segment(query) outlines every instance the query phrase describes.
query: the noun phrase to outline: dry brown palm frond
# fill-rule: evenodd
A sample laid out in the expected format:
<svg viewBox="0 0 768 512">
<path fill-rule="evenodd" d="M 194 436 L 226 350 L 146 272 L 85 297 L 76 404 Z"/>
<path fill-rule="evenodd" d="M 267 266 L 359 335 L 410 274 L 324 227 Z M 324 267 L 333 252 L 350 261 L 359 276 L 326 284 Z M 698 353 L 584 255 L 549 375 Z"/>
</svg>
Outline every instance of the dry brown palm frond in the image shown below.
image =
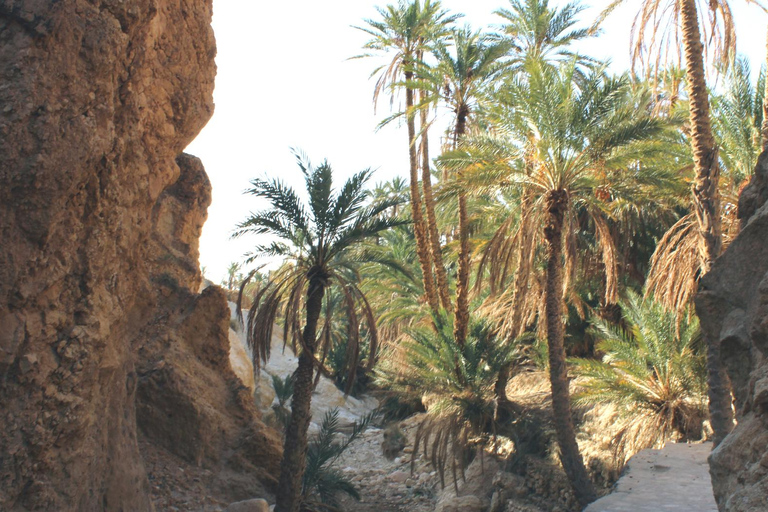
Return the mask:
<svg viewBox="0 0 768 512">
<path fill-rule="evenodd" d="M 459 416 L 451 414 L 427 414 L 418 426 L 414 440 L 413 450 L 414 456 L 411 461 L 411 474 L 415 469 L 415 460 L 419 450 L 423 449 L 423 457 L 429 461 L 440 477 L 441 487 L 445 489 L 446 481 L 446 469 L 450 468 L 454 488 L 458 496 L 458 478 L 465 479 L 465 470 L 470 461 L 471 451 L 475 445 L 471 425 Z"/>
<path fill-rule="evenodd" d="M 632 67 L 640 67 L 647 75 L 658 77 L 661 68 L 670 63 L 682 68 L 683 39 L 682 30 L 678 22 L 680 15 L 680 6 L 678 0 L 645 0 L 632 25 L 630 42 Z M 705 3 L 696 1 L 699 25 L 702 34 L 704 59 L 726 70 L 730 63 L 730 59 L 735 55 L 736 36 L 732 13 L 726 0 L 709 0 Z"/>
<path fill-rule="evenodd" d="M 667 308 L 677 311 L 683 311 L 686 305 L 690 303 L 697 290 L 697 282 L 700 270 L 700 256 L 698 248 L 698 233 L 696 220 L 694 214 L 688 214 L 676 222 L 664 235 L 658 243 L 650 262 L 650 267 L 646 284 L 646 296 L 652 295 Z"/>
<path fill-rule="evenodd" d="M 597 242 L 601 253 L 604 271 L 605 271 L 605 287 L 604 300 L 605 304 L 615 304 L 618 299 L 618 263 L 617 252 L 609 226 L 603 218 L 598 215 L 592 215 L 597 234 Z"/>
</svg>

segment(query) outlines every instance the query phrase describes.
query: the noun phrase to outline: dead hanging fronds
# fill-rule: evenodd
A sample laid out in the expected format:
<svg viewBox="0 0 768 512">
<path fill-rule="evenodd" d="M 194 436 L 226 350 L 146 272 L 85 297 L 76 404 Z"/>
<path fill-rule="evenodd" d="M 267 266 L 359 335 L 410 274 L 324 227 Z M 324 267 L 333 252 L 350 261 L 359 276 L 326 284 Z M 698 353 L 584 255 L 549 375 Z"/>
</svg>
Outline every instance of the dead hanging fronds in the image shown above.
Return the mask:
<svg viewBox="0 0 768 512">
<path fill-rule="evenodd" d="M 605 304 L 615 304 L 618 299 L 618 260 L 617 253 L 611 233 L 608 225 L 600 215 L 592 215 L 597 235 L 597 243 L 601 254 L 605 272 L 605 287 L 604 300 Z"/>
<path fill-rule="evenodd" d="M 439 475 L 442 489 L 446 487 L 446 471 L 450 469 L 450 474 L 455 491 L 458 495 L 458 479 L 466 480 L 465 470 L 473 458 L 475 449 L 481 452 L 472 427 L 465 419 L 458 415 L 453 414 L 427 415 L 418 427 L 415 435 L 413 449 L 414 456 L 411 461 L 411 474 L 415 469 L 415 460 L 419 450 L 423 450 L 424 458 L 428 460 Z"/>
<path fill-rule="evenodd" d="M 630 45 L 630 55 L 633 68 L 641 68 L 648 76 L 658 76 L 661 69 L 669 63 L 682 68 L 684 45 L 683 30 L 679 21 L 681 14 L 680 0 L 643 0 L 640 10 L 635 17 L 631 28 Z M 703 43 L 702 52 L 705 60 L 724 70 L 728 67 L 736 49 L 736 35 L 732 12 L 726 0 L 693 0 Z M 598 18 L 593 26 L 593 31 L 620 5 L 626 0 L 614 0 Z M 754 4 L 762 5 L 759 0 L 751 0 Z"/>
<path fill-rule="evenodd" d="M 670 310 L 681 312 L 691 302 L 697 291 L 697 284 L 700 272 L 700 256 L 698 246 L 698 231 L 695 216 L 691 213 L 681 218 L 666 232 L 657 245 L 650 262 L 650 267 L 646 283 L 646 297 L 651 296 Z"/>
<path fill-rule="evenodd" d="M 531 193 L 524 192 L 521 199 L 518 216 L 510 215 L 496 231 L 483 252 L 477 274 L 475 293 L 480 290 L 485 277 L 490 287 L 490 294 L 480 307 L 481 314 L 499 328 L 500 335 L 506 338 L 517 338 L 530 326 L 534 323 L 543 297 L 542 274 L 536 267 L 537 244 L 539 239 L 541 209 L 533 207 Z M 513 278 L 512 287 L 509 286 L 509 278 Z"/>
</svg>

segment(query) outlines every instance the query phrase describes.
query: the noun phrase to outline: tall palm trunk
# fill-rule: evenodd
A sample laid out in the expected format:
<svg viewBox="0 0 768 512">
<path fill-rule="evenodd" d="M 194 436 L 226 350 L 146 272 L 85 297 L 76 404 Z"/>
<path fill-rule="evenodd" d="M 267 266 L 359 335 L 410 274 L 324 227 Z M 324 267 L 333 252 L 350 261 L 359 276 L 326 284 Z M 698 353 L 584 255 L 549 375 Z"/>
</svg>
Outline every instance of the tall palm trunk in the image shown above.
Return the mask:
<svg viewBox="0 0 768 512">
<path fill-rule="evenodd" d="M 414 106 L 414 90 L 410 87 L 406 87 L 406 113 L 409 148 L 409 169 L 412 215 L 416 245 L 416 250 L 422 272 L 424 289 L 428 303 L 433 313 L 437 314 L 439 310 L 439 301 L 435 285 L 427 233 L 422 211 L 420 190 L 418 180 L 418 162 L 416 144 Z M 413 72 L 405 72 L 406 84 L 413 79 Z"/>
<path fill-rule="evenodd" d="M 422 170 L 422 185 L 424 192 L 424 202 L 432 260 L 437 282 L 437 290 L 441 305 L 446 311 L 451 312 L 453 308 L 450 297 L 446 272 L 444 264 L 435 211 L 435 203 L 432 189 L 430 167 L 428 136 L 428 129 L 427 112 L 423 104 L 420 113 Z M 424 99 L 423 90 L 420 95 L 422 103 Z"/>
<path fill-rule="evenodd" d="M 294 391 L 291 403 L 291 418 L 286 432 L 281 470 L 276 498 L 275 512 L 298 512 L 300 508 L 303 479 L 305 469 L 308 443 L 308 430 L 311 417 L 310 406 L 313 389 L 313 372 L 314 368 L 313 357 L 316 346 L 316 335 L 318 322 L 322 308 L 322 302 L 325 290 L 325 280 L 321 277 L 313 277 L 309 284 L 306 303 L 306 324 L 302 334 L 303 348 L 298 360 L 298 366 L 294 376 Z"/>
<path fill-rule="evenodd" d="M 547 247 L 547 266 L 545 300 L 547 335 L 549 354 L 549 369 L 555 425 L 561 461 L 577 499 L 583 508 L 596 499 L 595 491 L 586 471 L 576 440 L 572 418 L 564 344 L 563 307 L 563 293 L 562 236 L 565 214 L 568 202 L 567 192 L 562 189 L 549 192 L 547 199 L 547 215 L 544 230 Z"/>
<path fill-rule="evenodd" d="M 454 324 L 454 336 L 457 343 L 460 347 L 464 346 L 466 338 L 469 320 L 469 303 L 468 299 L 469 289 L 469 268 L 470 264 L 469 253 L 469 232 L 466 194 L 461 190 L 458 194 L 459 234 L 460 245 L 459 249 L 455 315 Z M 460 138 L 465 134 L 466 124 L 466 119 L 469 113 L 467 105 L 462 105 L 458 108 L 454 143 L 457 147 Z M 462 174 L 460 170 L 459 177 Z"/>
<path fill-rule="evenodd" d="M 694 161 L 695 176 L 692 187 L 694 208 L 698 223 L 700 236 L 699 247 L 702 274 L 709 272 L 721 249 L 721 218 L 720 213 L 718 153 L 710 122 L 708 95 L 704 73 L 703 50 L 698 22 L 695 0 L 679 0 L 680 12 L 686 64 L 687 85 L 690 107 L 691 139 Z M 715 336 L 707 336 L 707 358 L 710 419 L 717 444 L 734 427 L 730 391 L 720 356 L 719 339 Z"/>
</svg>

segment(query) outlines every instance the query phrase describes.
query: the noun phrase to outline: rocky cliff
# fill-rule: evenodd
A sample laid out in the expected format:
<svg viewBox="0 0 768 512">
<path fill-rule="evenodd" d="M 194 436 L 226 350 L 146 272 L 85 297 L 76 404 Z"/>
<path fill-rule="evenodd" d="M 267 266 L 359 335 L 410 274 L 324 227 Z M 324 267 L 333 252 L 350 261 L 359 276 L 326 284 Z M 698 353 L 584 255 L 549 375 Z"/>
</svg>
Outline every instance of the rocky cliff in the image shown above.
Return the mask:
<svg viewBox="0 0 768 512">
<path fill-rule="evenodd" d="M 753 178 L 740 196 L 739 213 L 742 230 L 726 251 L 716 262 L 712 270 L 702 281 L 696 304 L 704 334 L 720 342 L 722 358 L 732 385 L 735 398 L 737 426 L 713 452 L 710 458 L 711 473 L 715 495 L 720 511 L 739 512 L 765 510 L 768 499 L 768 151 L 760 156 Z"/>
<path fill-rule="evenodd" d="M 211 116 L 215 45 L 211 25 L 211 0 L 0 0 L 0 369 L 0 510 L 153 510 L 151 483 L 144 465 L 158 450 L 191 466 L 205 468 L 210 491 L 225 500 L 247 498 L 269 486 L 280 456 L 277 438 L 262 426 L 250 397 L 233 374 L 228 362 L 228 310 L 224 295 L 214 287 L 198 296 L 197 239 L 210 199 L 210 187 L 199 160 L 180 154 Z"/>
</svg>

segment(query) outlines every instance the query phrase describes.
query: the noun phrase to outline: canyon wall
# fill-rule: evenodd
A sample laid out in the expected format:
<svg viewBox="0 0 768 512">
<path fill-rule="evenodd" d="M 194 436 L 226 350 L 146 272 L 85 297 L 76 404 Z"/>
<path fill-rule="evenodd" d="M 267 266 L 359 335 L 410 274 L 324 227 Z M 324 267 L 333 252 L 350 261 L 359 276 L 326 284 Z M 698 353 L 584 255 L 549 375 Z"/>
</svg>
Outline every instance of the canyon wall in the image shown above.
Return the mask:
<svg viewBox="0 0 768 512">
<path fill-rule="evenodd" d="M 0 510 L 153 510 L 152 491 L 138 442 L 197 466 L 210 468 L 212 492 L 241 499 L 271 489 L 279 460 L 279 441 L 260 421 L 251 399 L 232 372 L 227 359 L 228 310 L 223 292 L 213 287 L 198 296 L 197 240 L 210 199 L 210 185 L 198 159 L 180 154 L 211 116 L 215 49 L 209 0 L 0 0 Z"/>
<path fill-rule="evenodd" d="M 696 301 L 697 310 L 705 335 L 720 342 L 722 359 L 734 391 L 737 426 L 710 455 L 710 468 L 716 500 L 721 511 L 738 512 L 765 510 L 768 502 L 768 151 L 759 157 L 754 176 L 741 195 L 739 203 L 739 216 L 742 230 L 725 252 L 716 262 L 711 272 L 703 278 Z"/>
</svg>

